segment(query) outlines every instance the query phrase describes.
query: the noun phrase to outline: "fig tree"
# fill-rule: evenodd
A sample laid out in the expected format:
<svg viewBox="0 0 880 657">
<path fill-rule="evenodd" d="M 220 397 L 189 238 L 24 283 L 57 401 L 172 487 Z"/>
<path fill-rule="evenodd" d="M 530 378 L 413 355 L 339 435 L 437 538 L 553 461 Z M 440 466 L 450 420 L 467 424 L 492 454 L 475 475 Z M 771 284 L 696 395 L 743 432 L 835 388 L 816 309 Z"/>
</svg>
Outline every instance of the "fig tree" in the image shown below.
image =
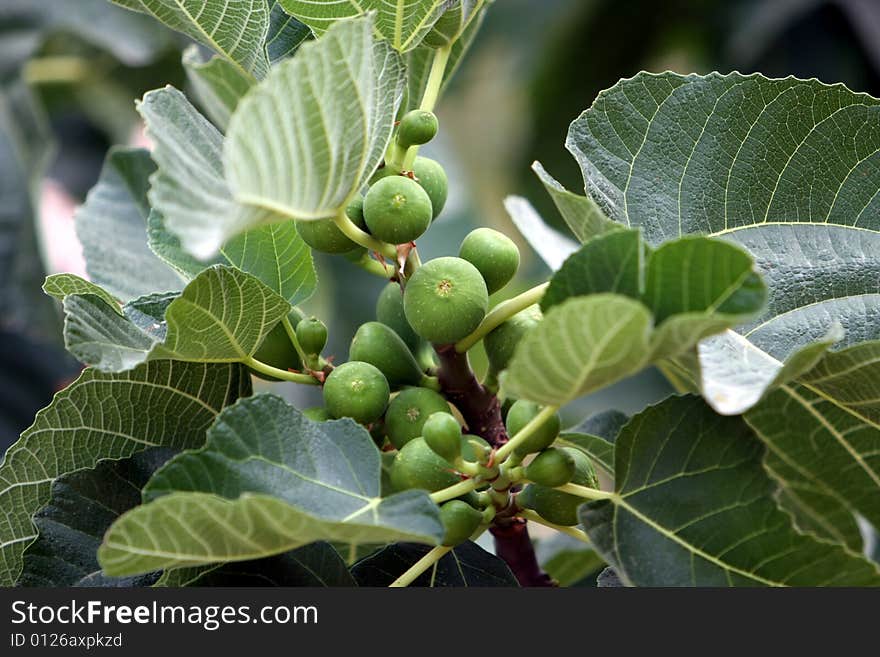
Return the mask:
<svg viewBox="0 0 880 657">
<path fill-rule="evenodd" d="M 482 522 L 483 514 L 462 500 L 451 500 L 440 506 L 440 518 L 444 527 L 445 533 L 442 544 L 449 547 L 454 547 L 468 540 Z"/>
<path fill-rule="evenodd" d="M 417 334 L 431 342 L 439 344 L 454 343 L 474 331 L 485 316 L 488 306 L 488 292 L 484 281 L 478 270 L 470 263 L 460 258 L 442 257 L 427 262 L 415 271 L 406 286 L 404 297 L 404 309 L 407 320 Z"/>
<path fill-rule="evenodd" d="M 456 419 L 447 412 L 437 412 L 430 415 L 425 422 L 422 429 L 422 434 L 426 442 L 431 449 L 447 461 L 452 462 L 461 455 L 462 445 L 462 436 L 461 427 Z"/>
<path fill-rule="evenodd" d="M 404 115 L 399 124 L 396 138 L 399 145 L 404 149 L 414 145 L 423 145 L 432 140 L 437 133 L 439 127 L 437 117 L 433 112 L 417 109 L 411 111 Z"/>
<path fill-rule="evenodd" d="M 433 413 L 449 411 L 449 406 L 446 400 L 435 391 L 425 388 L 414 387 L 403 390 L 391 401 L 385 416 L 386 433 L 391 443 L 399 449 L 415 438 L 421 436 L 424 424 Z"/>
<path fill-rule="evenodd" d="M 376 305 L 376 319 L 392 329 L 404 342 L 413 354 L 420 348 L 421 340 L 406 320 L 404 309 L 404 296 L 399 284 L 392 282 L 385 286 L 379 296 Z"/>
<path fill-rule="evenodd" d="M 421 236 L 429 227 L 432 216 L 431 200 L 425 190 L 416 182 L 405 176 L 388 176 L 379 180 L 371 186 L 364 200 L 364 218 L 371 233 L 379 239 L 392 244 L 402 244 L 410 242 Z"/>
<path fill-rule="evenodd" d="M 547 520 L 558 525 L 570 526 L 578 523 L 577 508 L 586 501 L 581 497 L 538 484 L 528 484 L 517 497 L 517 503 L 522 507 L 531 509 Z M 588 457 L 582 451 L 567 447 L 560 449 L 572 456 L 575 466 L 571 482 L 596 489 L 598 485 L 594 469 Z"/>
<path fill-rule="evenodd" d="M 359 250 L 360 246 L 348 238 L 336 225 L 332 219 L 321 219 L 317 220 L 302 220 L 296 221 L 296 229 L 300 236 L 307 245 L 320 252 L 335 254 L 346 253 Z M 359 195 L 346 207 L 346 214 L 353 223 L 363 230 L 367 230 L 363 215 L 363 197 Z"/>
<path fill-rule="evenodd" d="M 514 452 L 521 456 L 540 451 L 551 445 L 560 431 L 561 423 L 558 414 L 554 415 L 537 428 L 524 442 L 516 446 Z M 518 400 L 512 405 L 507 414 L 506 423 L 508 435 L 512 438 L 535 417 L 541 410 L 541 406 L 533 402 L 522 400 Z"/>
<path fill-rule="evenodd" d="M 391 482 L 394 489 L 400 491 L 411 489 L 421 489 L 433 492 L 453 485 L 461 481 L 460 477 L 453 471 L 452 466 L 429 448 L 423 438 L 417 437 L 403 446 L 395 457 L 391 469 Z"/>
<path fill-rule="evenodd" d="M 388 405 L 390 391 L 388 383 L 381 371 L 371 364 L 357 361 L 350 361 L 335 368 L 326 379 L 323 389 L 324 402 L 328 412 L 333 418 L 350 417 L 361 424 L 368 424 L 381 417 Z"/>
<path fill-rule="evenodd" d="M 349 355 L 351 359 L 370 363 L 382 371 L 391 386 L 418 385 L 425 377 L 413 355 L 401 338 L 389 327 L 379 322 L 367 322 L 359 327 L 350 345 Z"/>
<path fill-rule="evenodd" d="M 519 250 L 515 243 L 507 236 L 490 228 L 479 228 L 470 232 L 465 238 L 460 247 L 459 256 L 474 265 L 481 273 L 485 281 L 489 294 L 492 294 L 505 286 L 514 276 L 519 266 L 520 258 Z"/>
<path fill-rule="evenodd" d="M 525 467 L 524 472 L 527 479 L 543 486 L 552 487 L 560 486 L 569 482 L 574 475 L 576 466 L 574 458 L 567 450 L 556 448 L 549 448 L 542 451 Z"/>
<path fill-rule="evenodd" d="M 506 369 L 517 345 L 525 334 L 540 323 L 542 314 L 538 305 L 533 305 L 514 315 L 490 332 L 484 337 L 483 342 L 488 358 L 491 369 L 496 372 Z"/>
</svg>

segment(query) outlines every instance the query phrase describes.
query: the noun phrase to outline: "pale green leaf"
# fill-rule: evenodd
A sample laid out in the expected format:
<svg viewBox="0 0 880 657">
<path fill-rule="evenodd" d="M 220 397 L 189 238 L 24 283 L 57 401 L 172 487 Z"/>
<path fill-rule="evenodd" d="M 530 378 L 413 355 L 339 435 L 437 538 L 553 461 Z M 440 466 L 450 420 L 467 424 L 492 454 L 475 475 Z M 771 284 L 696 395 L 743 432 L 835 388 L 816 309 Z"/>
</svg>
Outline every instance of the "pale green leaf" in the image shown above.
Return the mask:
<svg viewBox="0 0 880 657">
<path fill-rule="evenodd" d="M 393 129 L 393 122 L 405 78 L 401 58 L 384 43 L 373 41 L 369 17 L 337 24 L 320 40 L 302 46 L 295 57 L 274 67 L 270 75 L 243 100 L 231 121 L 225 146 L 226 174 L 235 199 L 241 204 L 297 219 L 318 219 L 332 216 L 342 209 L 373 173 L 382 159 Z"/>
<path fill-rule="evenodd" d="M 269 24 L 269 9 L 266 0 L 112 0 L 113 2 L 129 9 L 150 15 L 170 27 L 213 49 L 225 57 L 243 72 L 259 79 L 265 75 L 269 66 L 264 46 Z"/>
<path fill-rule="evenodd" d="M 47 277 L 43 285 L 43 291 L 61 302 L 68 295 L 95 295 L 121 315 L 123 314 L 120 306 L 120 302 L 104 289 L 98 285 L 73 274 L 54 274 Z"/>
<path fill-rule="evenodd" d="M 143 492 L 148 503 L 124 515 L 109 530 L 98 556 L 102 566 L 111 574 L 145 572 L 158 568 L 191 566 L 223 561 L 240 561 L 273 555 L 318 540 L 379 544 L 397 541 L 412 541 L 436 544 L 444 535 L 436 506 L 423 491 L 410 491 L 380 498 L 380 454 L 366 430 L 349 419 L 314 423 L 277 396 L 263 395 L 242 401 L 226 411 L 209 431 L 205 448 L 178 456 L 156 473 Z"/>
<path fill-rule="evenodd" d="M 395 50 L 404 52 L 418 46 L 421 41 L 443 12 L 449 0 L 339 0 L 327 2 L 326 0 L 278 0 L 288 13 L 307 25 L 319 36 L 331 29 L 334 24 L 343 19 L 361 16 L 369 12 L 375 12 L 375 30 L 382 38 L 387 39 Z"/>
<path fill-rule="evenodd" d="M 179 449 L 197 447 L 203 443 L 206 430 L 222 407 L 250 393 L 250 378 L 240 365 L 211 365 L 157 361 L 122 374 L 106 374 L 87 369 L 70 387 L 56 395 L 50 406 L 38 413 L 34 423 L 7 452 L 0 468 L 0 583 L 9 587 L 17 581 L 22 565 L 22 551 L 37 537 L 31 516 L 49 500 L 51 483 L 58 477 L 73 471 L 91 467 L 103 459 L 121 459 L 150 447 L 161 446 Z"/>
<path fill-rule="evenodd" d="M 108 153 L 99 179 L 75 215 L 76 232 L 81 243 L 90 280 L 124 301 L 155 291 L 177 291 L 184 285 L 181 277 L 163 262 L 150 250 L 147 240 L 147 221 L 150 211 L 147 195 L 150 176 L 157 170 L 148 152 L 142 149 L 113 148 Z"/>
<path fill-rule="evenodd" d="M 270 63 L 275 64 L 292 55 L 301 44 L 312 35 L 308 26 L 298 21 L 286 13 L 278 0 L 270 0 L 270 23 L 265 45 L 266 52 Z"/>
<path fill-rule="evenodd" d="M 581 520 L 594 545 L 625 584 L 643 586 L 835 586 L 880 585 L 880 572 L 875 564 L 846 548 L 797 533 L 788 515 L 776 508 L 773 483 L 760 467 L 764 448 L 741 418 L 716 415 L 699 397 L 673 397 L 633 417 L 620 433 L 615 445 L 615 490 L 612 499 L 588 503 L 581 507 Z"/>
<path fill-rule="evenodd" d="M 197 46 L 191 46 L 184 51 L 182 62 L 196 99 L 207 115 L 220 130 L 226 130 L 230 119 L 240 100 L 244 97 L 254 84 L 253 78 L 244 74 L 226 59 L 218 56 L 204 60 Z"/>
</svg>

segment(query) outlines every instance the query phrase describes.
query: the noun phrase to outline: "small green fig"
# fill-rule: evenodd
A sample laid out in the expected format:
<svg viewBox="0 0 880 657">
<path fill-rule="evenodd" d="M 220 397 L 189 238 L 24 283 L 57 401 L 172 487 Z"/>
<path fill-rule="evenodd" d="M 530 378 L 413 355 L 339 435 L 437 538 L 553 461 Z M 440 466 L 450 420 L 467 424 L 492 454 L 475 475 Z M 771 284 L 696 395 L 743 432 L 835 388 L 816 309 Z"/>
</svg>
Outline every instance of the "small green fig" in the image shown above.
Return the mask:
<svg viewBox="0 0 880 657">
<path fill-rule="evenodd" d="M 434 391 L 426 388 L 413 387 L 403 390 L 392 400 L 385 415 L 386 432 L 391 443 L 399 449 L 415 438 L 421 436 L 424 424 L 433 413 L 450 411 L 448 403 L 441 395 Z"/>
<path fill-rule="evenodd" d="M 461 427 L 456 419 L 447 412 L 437 412 L 430 415 L 425 422 L 422 429 L 422 434 L 429 447 L 440 456 L 451 463 L 460 456 L 462 448 L 462 436 Z"/>
<path fill-rule="evenodd" d="M 319 355 L 323 349 L 327 342 L 328 333 L 326 325 L 315 317 L 311 317 L 302 320 L 296 327 L 296 335 L 301 347 L 306 354 L 311 355 Z M 354 360 L 360 360 L 355 357 Z"/>
<path fill-rule="evenodd" d="M 502 288 L 513 278 L 519 266 L 520 258 L 519 250 L 515 243 L 507 236 L 490 228 L 479 228 L 470 232 L 463 241 L 460 247 L 459 256 L 474 265 L 481 272 L 490 295 Z"/>
<path fill-rule="evenodd" d="M 384 287 L 377 300 L 376 307 L 376 317 L 378 321 L 390 327 L 404 342 L 414 355 L 422 343 L 419 337 L 406 320 L 404 309 L 403 292 L 398 283 L 391 282 Z"/>
<path fill-rule="evenodd" d="M 567 450 L 556 448 L 549 448 L 540 452 L 524 469 L 525 477 L 535 483 L 549 487 L 560 486 L 569 482 L 574 475 L 576 464 L 573 456 Z"/>
<path fill-rule="evenodd" d="M 439 126 L 437 118 L 433 112 L 418 109 L 411 111 L 404 115 L 399 124 L 396 138 L 399 145 L 403 148 L 407 148 L 411 146 L 425 144 L 432 140 L 437 133 Z"/>
<path fill-rule="evenodd" d="M 302 220 L 296 221 L 296 229 L 300 236 L 307 245 L 320 252 L 335 254 L 342 254 L 361 249 L 359 245 L 349 239 L 336 225 L 332 219 L 321 219 L 317 220 Z M 367 230 L 363 215 L 363 197 L 359 195 L 346 207 L 346 214 L 353 223 L 363 230 Z"/>
<path fill-rule="evenodd" d="M 312 420 L 318 422 L 324 422 L 333 419 L 325 407 L 312 407 L 302 411 L 303 415 Z"/>
<path fill-rule="evenodd" d="M 397 454 L 391 468 L 391 482 L 393 487 L 397 492 L 411 489 L 421 489 L 433 492 L 453 485 L 462 480 L 452 469 L 451 465 L 439 456 L 429 448 L 423 438 L 418 437 L 405 444 Z"/>
<path fill-rule="evenodd" d="M 388 383 L 381 371 L 371 364 L 357 361 L 350 361 L 335 368 L 326 379 L 323 389 L 324 405 L 333 418 L 349 417 L 362 424 L 368 424 L 380 418 L 388 405 L 390 391 Z"/>
<path fill-rule="evenodd" d="M 385 376 L 391 386 L 418 385 L 425 377 L 413 355 L 401 338 L 389 327 L 379 322 L 367 322 L 359 327 L 350 345 L 349 355 L 351 359 L 370 363 L 378 368 Z"/>
<path fill-rule="evenodd" d="M 404 297 L 404 309 L 407 320 L 418 335 L 436 344 L 454 343 L 474 331 L 485 316 L 488 306 L 488 292 L 482 276 L 472 264 L 460 258 L 442 257 L 427 262 L 415 271 L 406 286 Z"/>
<path fill-rule="evenodd" d="M 428 195 L 431 201 L 434 219 L 438 216 L 444 207 L 448 196 L 448 178 L 444 169 L 436 160 L 421 156 L 417 156 L 413 165 L 413 173 L 418 183 Z"/>
<path fill-rule="evenodd" d="M 558 414 L 554 414 L 531 434 L 526 441 L 514 448 L 515 453 L 522 456 L 540 451 L 550 446 L 558 435 L 561 427 L 561 422 Z M 518 400 L 511 407 L 507 413 L 506 424 L 508 435 L 512 438 L 534 418 L 543 408 L 536 403 L 524 400 Z"/>
<path fill-rule="evenodd" d="M 440 518 L 445 530 L 445 534 L 442 542 L 443 546 L 454 547 L 468 540 L 482 522 L 483 514 L 462 500 L 451 500 L 440 506 Z"/>
<path fill-rule="evenodd" d="M 528 484 L 517 497 L 517 504 L 522 507 L 531 509 L 550 522 L 560 525 L 567 526 L 576 525 L 578 521 L 577 508 L 586 501 L 584 498 L 537 484 Z M 595 488 L 599 487 L 592 464 L 587 456 L 579 450 L 567 447 L 561 449 L 566 452 L 573 458 L 575 465 L 575 471 L 571 479 L 572 483 Z"/>
<path fill-rule="evenodd" d="M 263 339 L 253 357 L 259 361 L 281 370 L 299 370 L 303 367 L 300 359 L 282 323 L 279 322 Z M 254 375 L 267 381 L 277 381 L 281 380 L 251 369 Z"/>
<path fill-rule="evenodd" d="M 404 176 L 389 176 L 379 180 L 369 188 L 364 201 L 364 217 L 369 230 L 376 238 L 392 244 L 402 244 L 410 242 L 421 236 L 429 227 L 432 216 L 431 199 L 418 183 Z"/>
<path fill-rule="evenodd" d="M 542 319 L 542 314 L 538 305 L 533 305 L 514 315 L 486 335 L 483 340 L 484 345 L 492 371 L 499 372 L 507 368 L 517 345 L 526 333 L 539 324 Z"/>
</svg>

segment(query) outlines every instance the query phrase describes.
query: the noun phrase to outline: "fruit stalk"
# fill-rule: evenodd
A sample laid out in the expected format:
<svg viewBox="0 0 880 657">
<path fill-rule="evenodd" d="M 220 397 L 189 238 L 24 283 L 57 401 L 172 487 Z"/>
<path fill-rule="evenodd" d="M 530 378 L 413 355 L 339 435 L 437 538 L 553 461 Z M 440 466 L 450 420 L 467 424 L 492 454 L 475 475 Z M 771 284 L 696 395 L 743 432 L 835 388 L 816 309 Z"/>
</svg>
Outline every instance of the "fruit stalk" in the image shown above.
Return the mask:
<svg viewBox="0 0 880 657">
<path fill-rule="evenodd" d="M 456 351 L 466 352 L 490 332 L 512 316 L 534 304 L 540 301 L 550 283 L 545 283 L 534 287 L 512 298 L 500 303 L 488 313 L 475 331 L 455 344 Z"/>
<path fill-rule="evenodd" d="M 508 438 L 501 414 L 501 407 L 497 397 L 479 382 L 470 367 L 466 353 L 457 352 L 454 344 L 434 346 L 440 362 L 438 376 L 441 387 L 448 400 L 452 402 L 461 413 L 468 427 L 469 432 L 484 438 L 493 447 L 498 448 L 507 442 Z"/>
<path fill-rule="evenodd" d="M 489 529 L 495 540 L 496 552 L 508 565 L 520 584 L 525 587 L 551 587 L 556 585 L 550 576 L 542 571 L 538 563 L 529 534 L 526 521 L 520 518 L 512 518 L 497 522 Z"/>
</svg>

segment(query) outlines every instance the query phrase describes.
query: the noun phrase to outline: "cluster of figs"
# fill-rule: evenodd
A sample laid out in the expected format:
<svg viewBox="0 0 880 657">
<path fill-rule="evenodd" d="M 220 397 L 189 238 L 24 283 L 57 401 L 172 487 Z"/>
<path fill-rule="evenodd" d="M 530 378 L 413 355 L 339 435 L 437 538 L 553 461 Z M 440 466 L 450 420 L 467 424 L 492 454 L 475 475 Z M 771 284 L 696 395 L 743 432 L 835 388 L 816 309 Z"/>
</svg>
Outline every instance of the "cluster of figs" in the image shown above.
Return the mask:
<svg viewBox="0 0 880 657">
<path fill-rule="evenodd" d="M 509 237 L 489 228 L 477 228 L 464 238 L 457 257 L 439 257 L 421 264 L 404 282 L 390 281 L 378 296 L 374 320 L 360 326 L 350 344 L 349 361 L 332 368 L 323 383 L 323 406 L 304 411 L 315 422 L 349 417 L 367 428 L 380 449 L 394 454 L 389 481 L 395 491 L 419 489 L 434 493 L 472 477 L 481 477 L 486 484 L 441 504 L 441 516 L 446 532 L 444 545 L 453 546 L 463 542 L 501 510 L 531 509 L 553 524 L 576 525 L 576 509 L 583 499 L 554 489 L 569 482 L 596 487 L 596 476 L 589 458 L 576 448 L 552 446 L 560 433 L 560 417 L 553 415 L 512 452 L 501 470 L 493 461 L 493 450 L 483 438 L 467 433 L 459 412 L 440 392 L 432 346 L 455 344 L 475 331 L 487 313 L 490 295 L 504 287 L 514 276 L 521 260 L 517 246 Z M 396 172 L 386 165 L 375 173 L 365 194 L 349 204 L 345 214 L 357 227 L 389 245 L 408 244 L 422 235 L 442 210 L 447 198 L 447 176 L 439 162 L 418 155 L 409 171 Z M 297 353 L 282 326 L 269 333 L 254 358 L 283 370 L 316 370 L 327 362 L 320 356 L 328 338 L 325 324 L 294 309 L 289 317 L 301 349 Z M 508 319 L 482 338 L 490 362 L 486 382 L 491 388 L 499 372 L 505 369 L 519 340 L 542 319 L 538 306 L 531 306 Z M 332 220 L 297 221 L 297 231 L 311 248 L 355 260 L 363 257 L 366 249 L 349 239 Z M 402 117 L 394 138 L 401 150 L 430 141 L 438 130 L 434 113 L 415 110 Z M 503 411 L 508 434 L 513 436 L 538 415 L 542 407 L 525 400 L 505 400 Z M 491 485 L 503 478 L 504 486 Z"/>
</svg>

